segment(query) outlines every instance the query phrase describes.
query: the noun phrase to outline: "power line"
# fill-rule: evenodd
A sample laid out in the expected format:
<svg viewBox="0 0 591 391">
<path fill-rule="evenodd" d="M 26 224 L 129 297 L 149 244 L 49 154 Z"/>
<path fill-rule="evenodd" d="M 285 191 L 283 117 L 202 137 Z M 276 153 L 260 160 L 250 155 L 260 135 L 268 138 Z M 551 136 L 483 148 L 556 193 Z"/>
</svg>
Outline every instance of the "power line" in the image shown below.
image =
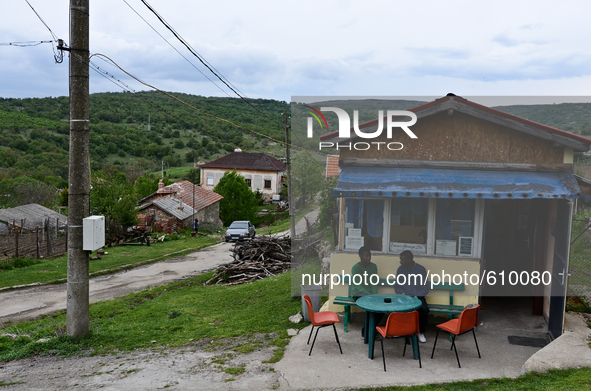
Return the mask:
<svg viewBox="0 0 591 391">
<path fill-rule="evenodd" d="M 204 73 L 198 68 L 185 56 L 160 33 L 144 18 L 125 0 L 122 1 L 151 28 L 156 33 L 171 47 L 181 56 L 192 66 L 208 80 L 218 88 L 218 89 L 229 97 L 230 95 L 212 80 Z"/>
<path fill-rule="evenodd" d="M 283 124 L 279 121 L 265 113 L 252 104 L 242 93 L 237 91 L 239 89 L 234 86 L 220 73 L 195 50 L 181 37 L 169 23 L 165 21 L 163 17 L 145 0 L 141 0 L 144 5 L 157 17 L 160 21 L 190 52 L 208 69 L 233 92 L 246 103 L 258 112 L 274 121 L 279 122 L 283 128 Z"/>
<path fill-rule="evenodd" d="M 58 63 L 62 63 L 63 61 L 63 52 L 61 51 L 57 53 L 54 44 L 53 46 L 53 42 L 58 42 L 62 45 L 62 41 L 55 35 L 51 29 L 39 14 L 29 2 L 28 0 L 25 0 L 26 2 L 33 11 L 38 18 L 48 30 L 53 38 L 53 41 L 50 41 L 52 46 L 52 50 L 54 54 L 54 60 Z M 31 45 L 29 46 L 33 46 L 35 45 Z"/>
<path fill-rule="evenodd" d="M 269 139 L 280 144 L 286 145 L 308 151 L 309 152 L 324 156 L 326 155 L 295 145 L 286 143 L 286 142 L 275 139 L 270 136 L 252 130 L 244 127 L 226 119 L 217 116 L 204 111 L 190 104 L 185 102 L 171 94 L 145 82 L 133 75 L 128 72 L 120 66 L 113 60 L 107 56 L 103 54 L 99 53 L 95 53 L 90 56 L 89 60 L 94 56 L 103 57 L 109 61 L 123 72 L 137 81 L 144 85 L 160 92 L 193 109 L 207 116 L 211 117 L 229 124 L 233 126 L 246 131 Z"/>
<path fill-rule="evenodd" d="M 41 44 L 47 43 L 51 43 L 56 42 L 51 40 L 49 41 L 36 41 L 16 42 L 0 43 L 0 46 L 9 46 L 24 47 L 37 46 Z"/>
<path fill-rule="evenodd" d="M 39 19 L 45 26 L 47 28 L 54 39 L 56 42 L 58 39 L 58 38 L 53 32 L 47 24 L 41 17 L 29 2 L 30 1 L 26 0 L 25 1 L 30 7 Z"/>
</svg>

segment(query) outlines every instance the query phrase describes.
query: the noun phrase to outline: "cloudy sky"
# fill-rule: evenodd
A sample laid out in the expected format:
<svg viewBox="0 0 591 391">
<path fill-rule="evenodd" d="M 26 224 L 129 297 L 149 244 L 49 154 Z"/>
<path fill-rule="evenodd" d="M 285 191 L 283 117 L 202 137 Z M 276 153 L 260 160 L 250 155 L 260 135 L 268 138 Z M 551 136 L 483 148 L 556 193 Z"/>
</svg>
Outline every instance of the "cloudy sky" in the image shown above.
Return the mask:
<svg viewBox="0 0 591 391">
<path fill-rule="evenodd" d="M 443 96 L 450 91 L 463 96 L 486 95 L 541 95 L 582 96 L 591 95 L 591 23 L 591 2 L 580 1 L 386 1 L 331 0 L 323 1 L 147 0 L 193 48 L 244 94 L 253 98 L 268 98 L 290 101 L 292 96 L 316 95 L 379 96 Z M 192 56 L 155 17 L 140 0 L 90 0 L 90 52 L 106 54 L 131 74 L 161 89 L 207 96 L 235 96 Z M 68 59 L 56 65 L 50 43 L 29 47 L 5 46 L 11 42 L 52 40 L 51 35 L 24 0 L 12 0 L 5 3 L 0 22 L 0 97 L 35 97 L 68 95 Z M 69 0 L 28 0 L 55 34 L 69 43 Z M 111 65 L 95 57 L 94 63 L 136 91 L 147 89 Z M 122 91 L 120 87 L 91 70 L 91 92 Z M 137 15 L 134 9 L 189 60 L 191 65 Z M 197 69 L 216 83 L 208 81 Z"/>
</svg>

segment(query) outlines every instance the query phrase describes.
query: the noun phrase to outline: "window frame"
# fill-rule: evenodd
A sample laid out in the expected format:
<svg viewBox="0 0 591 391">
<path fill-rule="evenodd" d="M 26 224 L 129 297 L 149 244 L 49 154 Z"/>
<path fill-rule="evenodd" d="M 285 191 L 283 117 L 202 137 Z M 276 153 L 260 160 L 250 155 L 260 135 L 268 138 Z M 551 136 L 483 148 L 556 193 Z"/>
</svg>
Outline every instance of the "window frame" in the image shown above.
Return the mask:
<svg viewBox="0 0 591 391">
<path fill-rule="evenodd" d="M 272 180 L 264 179 L 263 182 L 263 188 L 267 190 L 271 190 L 272 188 Z M 267 181 L 269 185 L 267 187 Z"/>
<path fill-rule="evenodd" d="M 437 198 L 428 198 L 428 204 L 426 253 L 419 256 L 428 257 L 466 259 L 480 259 L 482 252 L 482 243 L 484 224 L 484 209 L 485 201 L 481 199 L 475 199 L 474 226 L 472 256 L 458 255 L 451 256 L 435 254 L 436 209 Z M 382 197 L 339 197 L 340 204 L 339 225 L 342 229 L 339 235 L 339 251 L 350 252 L 355 251 L 345 249 L 345 225 L 346 221 L 345 214 L 345 199 L 366 200 L 372 200 L 379 199 L 384 201 L 384 209 L 382 245 L 382 250 L 372 252 L 387 255 L 399 255 L 389 251 L 392 198 L 388 197 L 380 198 Z"/>
</svg>

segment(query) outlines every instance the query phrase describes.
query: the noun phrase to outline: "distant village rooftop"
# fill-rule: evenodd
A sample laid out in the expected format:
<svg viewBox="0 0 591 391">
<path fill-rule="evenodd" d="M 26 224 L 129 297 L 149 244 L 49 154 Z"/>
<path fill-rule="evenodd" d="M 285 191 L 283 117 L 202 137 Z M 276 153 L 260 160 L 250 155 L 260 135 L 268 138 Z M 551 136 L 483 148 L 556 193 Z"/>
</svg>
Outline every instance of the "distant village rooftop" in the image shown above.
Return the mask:
<svg viewBox="0 0 591 391">
<path fill-rule="evenodd" d="M 201 168 L 216 168 L 235 169 L 239 170 L 242 169 L 268 171 L 286 171 L 286 164 L 277 159 L 263 153 L 233 152 L 203 165 L 201 165 Z"/>
</svg>

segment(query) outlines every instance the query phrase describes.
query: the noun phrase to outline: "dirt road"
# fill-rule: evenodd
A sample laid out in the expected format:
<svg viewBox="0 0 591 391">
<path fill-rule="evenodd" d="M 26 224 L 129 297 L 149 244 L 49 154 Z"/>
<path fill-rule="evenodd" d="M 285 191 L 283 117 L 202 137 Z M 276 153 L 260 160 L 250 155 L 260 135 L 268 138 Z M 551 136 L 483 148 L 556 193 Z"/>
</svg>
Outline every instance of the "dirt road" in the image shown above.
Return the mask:
<svg viewBox="0 0 591 391">
<path fill-rule="evenodd" d="M 132 269 L 111 275 L 101 276 L 91 279 L 90 284 L 90 303 L 110 299 L 146 289 L 150 287 L 169 283 L 179 279 L 197 275 L 232 261 L 230 249 L 234 243 L 221 243 L 193 253 L 164 261 Z M 47 285 L 0 292 L 0 324 L 7 321 L 18 322 L 33 319 L 40 315 L 66 308 L 66 283 L 56 285 Z"/>
</svg>

